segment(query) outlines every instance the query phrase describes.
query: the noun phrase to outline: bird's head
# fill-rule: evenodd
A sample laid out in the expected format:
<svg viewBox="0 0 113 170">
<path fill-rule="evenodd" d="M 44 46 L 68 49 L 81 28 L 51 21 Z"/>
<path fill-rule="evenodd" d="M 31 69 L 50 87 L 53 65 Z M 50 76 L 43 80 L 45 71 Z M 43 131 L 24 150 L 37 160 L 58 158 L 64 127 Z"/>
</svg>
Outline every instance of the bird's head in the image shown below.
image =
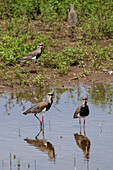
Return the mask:
<svg viewBox="0 0 113 170">
<path fill-rule="evenodd" d="M 44 48 L 42 43 L 39 43 L 37 46 L 37 48 L 41 47 L 39 48 Z"/>
<path fill-rule="evenodd" d="M 83 105 L 87 105 L 87 97 L 83 97 L 85 98 L 82 98 L 82 103 Z"/>
<path fill-rule="evenodd" d="M 54 97 L 53 93 L 49 92 L 48 94 L 47 92 L 47 96 L 49 96 L 49 98 L 54 98 Z"/>
<path fill-rule="evenodd" d="M 53 101 L 53 97 L 54 99 L 53 93 L 47 93 L 47 99 L 52 105 Z"/>
<path fill-rule="evenodd" d="M 70 9 L 74 9 L 74 4 L 71 4 L 69 5 Z"/>
</svg>

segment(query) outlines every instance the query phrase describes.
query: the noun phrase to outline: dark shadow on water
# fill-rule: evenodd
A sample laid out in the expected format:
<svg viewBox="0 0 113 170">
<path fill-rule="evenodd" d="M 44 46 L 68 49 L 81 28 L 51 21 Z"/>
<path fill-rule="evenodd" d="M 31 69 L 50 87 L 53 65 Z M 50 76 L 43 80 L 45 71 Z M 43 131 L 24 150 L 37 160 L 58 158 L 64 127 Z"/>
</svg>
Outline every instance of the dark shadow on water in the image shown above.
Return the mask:
<svg viewBox="0 0 113 170">
<path fill-rule="evenodd" d="M 44 128 L 40 128 L 40 129 L 39 133 L 35 136 L 35 139 L 29 139 L 27 138 L 23 140 L 25 141 L 30 145 L 36 147 L 36 149 L 37 149 L 43 152 L 48 154 L 49 158 L 49 160 L 54 162 L 55 164 L 56 158 L 55 151 L 54 147 L 50 142 L 45 139 L 44 132 Z M 41 133 L 41 131 L 43 136 L 42 139 L 40 139 L 38 138 Z"/>
</svg>

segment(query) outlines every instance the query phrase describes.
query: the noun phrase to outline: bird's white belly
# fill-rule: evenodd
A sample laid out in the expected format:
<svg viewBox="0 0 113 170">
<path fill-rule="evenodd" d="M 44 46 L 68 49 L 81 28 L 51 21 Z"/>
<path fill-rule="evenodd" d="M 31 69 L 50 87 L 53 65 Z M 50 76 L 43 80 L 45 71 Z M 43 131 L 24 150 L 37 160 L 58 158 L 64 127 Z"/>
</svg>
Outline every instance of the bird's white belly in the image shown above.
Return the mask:
<svg viewBox="0 0 113 170">
<path fill-rule="evenodd" d="M 46 110 L 46 108 L 44 108 L 41 113 L 44 113 Z"/>
<path fill-rule="evenodd" d="M 31 60 L 36 60 L 36 56 L 35 56 L 31 58 L 33 59 Z"/>
<path fill-rule="evenodd" d="M 83 118 L 84 120 L 86 116 L 80 116 L 80 113 L 78 113 L 77 116 L 79 118 Z"/>
</svg>

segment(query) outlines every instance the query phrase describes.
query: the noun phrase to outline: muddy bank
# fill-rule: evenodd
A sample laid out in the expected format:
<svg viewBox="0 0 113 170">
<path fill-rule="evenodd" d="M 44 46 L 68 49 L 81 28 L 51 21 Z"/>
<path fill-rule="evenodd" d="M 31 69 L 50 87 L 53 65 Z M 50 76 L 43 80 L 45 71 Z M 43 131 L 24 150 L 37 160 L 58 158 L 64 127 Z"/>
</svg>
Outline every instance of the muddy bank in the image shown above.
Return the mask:
<svg viewBox="0 0 113 170">
<path fill-rule="evenodd" d="M 84 73 L 82 68 L 80 68 L 77 66 L 73 66 L 72 68 L 71 66 L 67 75 L 60 75 L 55 78 L 55 70 L 50 68 L 46 68 L 48 73 L 49 73 L 49 79 L 45 80 L 44 85 L 45 88 L 58 88 L 56 87 L 62 88 L 69 87 L 73 87 L 77 84 L 113 84 L 113 73 L 110 74 L 108 71 L 104 70 L 100 72 L 94 71 L 90 72 L 90 75 L 88 75 Z M 22 86 L 18 84 L 16 78 L 14 81 L 13 87 L 11 84 L 9 81 L 9 80 L 6 79 L 5 81 L 0 80 L 0 90 L 1 92 L 16 91 L 32 90 L 37 88 L 41 88 L 39 86 L 32 84 L 31 84 L 28 86 Z M 38 73 L 37 72 L 35 73 L 29 72 L 29 76 L 33 76 L 31 75 L 35 76 L 33 77 L 37 76 Z"/>
</svg>

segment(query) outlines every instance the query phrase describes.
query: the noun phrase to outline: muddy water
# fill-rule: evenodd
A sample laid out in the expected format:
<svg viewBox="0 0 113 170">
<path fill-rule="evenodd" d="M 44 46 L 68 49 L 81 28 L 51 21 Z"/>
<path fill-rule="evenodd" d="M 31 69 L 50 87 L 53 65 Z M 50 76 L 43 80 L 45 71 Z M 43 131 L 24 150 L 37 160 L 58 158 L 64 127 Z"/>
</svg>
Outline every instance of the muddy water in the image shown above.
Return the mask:
<svg viewBox="0 0 113 170">
<path fill-rule="evenodd" d="M 39 101 L 43 100 L 46 94 L 50 90 L 43 90 L 29 91 L 17 93 L 0 93 L 0 169 L 5 170 L 14 170 L 16 169 L 21 170 L 25 170 L 29 169 L 34 170 L 44 169 L 48 170 L 52 169 L 57 170 L 63 169 L 68 170 L 96 170 L 97 168 L 103 170 L 111 170 L 113 165 L 113 86 L 109 85 L 94 85 L 92 86 L 77 86 L 72 89 L 56 89 L 52 90 L 55 94 L 54 102 L 50 110 L 44 114 L 45 127 L 40 132 L 40 126 L 38 121 L 32 114 L 28 115 L 22 115 L 23 111 L 27 109 L 36 103 L 34 96 Z M 73 120 L 73 114 L 78 106 L 81 104 L 81 97 L 87 96 L 90 110 L 90 115 L 86 119 L 85 133 L 82 127 L 81 135 L 80 132 L 79 120 Z"/>
</svg>

